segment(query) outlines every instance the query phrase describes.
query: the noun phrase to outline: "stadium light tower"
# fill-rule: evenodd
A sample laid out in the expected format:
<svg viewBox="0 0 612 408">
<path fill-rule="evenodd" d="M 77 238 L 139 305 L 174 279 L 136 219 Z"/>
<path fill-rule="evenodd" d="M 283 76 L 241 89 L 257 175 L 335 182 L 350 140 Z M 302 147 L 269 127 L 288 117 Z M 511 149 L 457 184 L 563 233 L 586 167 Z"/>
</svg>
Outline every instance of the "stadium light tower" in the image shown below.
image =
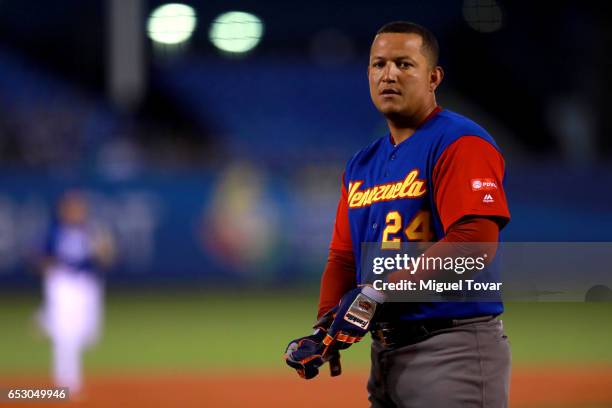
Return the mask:
<svg viewBox="0 0 612 408">
<path fill-rule="evenodd" d="M 144 51 L 143 47 L 144 39 L 142 14 L 143 0 L 107 0 L 106 4 L 107 8 L 106 53 L 106 80 L 107 92 L 116 107 L 128 111 L 137 108 L 143 97 L 146 85 Z"/>
</svg>

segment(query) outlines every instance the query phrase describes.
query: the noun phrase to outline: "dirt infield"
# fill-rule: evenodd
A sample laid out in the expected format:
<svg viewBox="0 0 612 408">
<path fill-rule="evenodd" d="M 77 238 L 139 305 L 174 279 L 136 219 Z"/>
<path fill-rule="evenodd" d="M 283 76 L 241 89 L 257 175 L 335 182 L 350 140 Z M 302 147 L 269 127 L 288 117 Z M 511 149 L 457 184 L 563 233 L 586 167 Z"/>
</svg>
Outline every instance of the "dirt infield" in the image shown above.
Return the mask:
<svg viewBox="0 0 612 408">
<path fill-rule="evenodd" d="M 0 402 L 0 406 L 23 407 L 147 407 L 291 407 L 302 406 L 331 407 L 343 406 L 368 407 L 365 389 L 365 374 L 345 373 L 340 377 L 332 379 L 326 374 L 310 381 L 303 381 L 299 377 L 277 373 L 203 374 L 148 375 L 102 375 L 88 379 L 86 392 L 79 400 L 66 403 L 54 403 Z M 546 369 L 522 367 L 514 370 L 511 388 L 511 407 L 520 408 L 553 407 L 612 407 L 612 367 L 567 368 L 555 367 Z M 44 379 L 23 378 L 0 379 L 0 386 L 32 386 L 44 384 Z"/>
</svg>

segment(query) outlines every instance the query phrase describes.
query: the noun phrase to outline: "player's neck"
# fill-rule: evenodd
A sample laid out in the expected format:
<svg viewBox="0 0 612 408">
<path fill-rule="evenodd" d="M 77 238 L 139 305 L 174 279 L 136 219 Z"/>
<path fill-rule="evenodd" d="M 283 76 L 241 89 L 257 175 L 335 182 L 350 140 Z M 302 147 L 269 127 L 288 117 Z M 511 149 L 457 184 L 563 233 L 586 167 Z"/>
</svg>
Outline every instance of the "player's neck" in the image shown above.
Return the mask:
<svg viewBox="0 0 612 408">
<path fill-rule="evenodd" d="M 433 104 L 429 104 L 414 115 L 408 117 L 404 116 L 392 117 L 387 117 L 387 122 L 394 145 L 401 143 L 413 135 L 419 127 L 429 119 L 438 110 L 438 106 L 434 99 Z"/>
</svg>

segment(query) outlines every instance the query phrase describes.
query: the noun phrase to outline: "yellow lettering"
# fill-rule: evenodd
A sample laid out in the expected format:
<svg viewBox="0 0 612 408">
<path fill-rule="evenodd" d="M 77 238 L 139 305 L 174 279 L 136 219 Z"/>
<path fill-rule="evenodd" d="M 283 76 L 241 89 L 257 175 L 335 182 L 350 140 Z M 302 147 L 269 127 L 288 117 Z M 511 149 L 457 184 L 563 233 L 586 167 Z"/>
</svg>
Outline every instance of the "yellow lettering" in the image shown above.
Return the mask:
<svg viewBox="0 0 612 408">
<path fill-rule="evenodd" d="M 363 183 L 364 182 L 358 181 L 357 182 L 351 183 L 349 183 L 349 188 L 348 201 L 351 202 L 352 202 L 352 197 L 359 188 Z"/>
<path fill-rule="evenodd" d="M 410 197 L 408 190 L 410 187 L 413 181 L 416 179 L 418 172 L 417 170 L 412 170 L 406 177 L 403 182 L 399 195 L 401 198 Z"/>
<path fill-rule="evenodd" d="M 357 207 L 361 206 L 364 197 L 364 193 L 362 192 L 354 192 L 351 197 L 350 199 L 349 206 L 352 207 Z"/>
<path fill-rule="evenodd" d="M 394 184 L 389 184 L 385 196 L 382 198 L 385 200 L 391 200 L 393 195 L 393 193 L 395 186 Z"/>
<path fill-rule="evenodd" d="M 398 198 L 399 194 L 400 191 L 402 186 L 402 182 L 399 182 L 395 184 L 393 188 L 393 191 L 390 198 L 393 199 L 394 199 Z"/>
<path fill-rule="evenodd" d="M 421 181 L 415 181 L 410 187 L 408 193 L 410 197 L 418 197 L 424 194 L 425 193 L 425 189 L 421 188 L 423 187 L 423 182 Z"/>
<path fill-rule="evenodd" d="M 369 189 L 369 193 L 364 203 L 366 205 L 371 205 L 376 194 L 378 190 L 378 186 L 374 186 L 373 188 Z"/>
<path fill-rule="evenodd" d="M 386 194 L 389 189 L 390 185 L 386 184 L 388 185 L 384 185 L 380 186 L 378 191 L 373 201 L 376 202 L 383 200 Z"/>
<path fill-rule="evenodd" d="M 360 191 L 359 188 L 363 185 L 363 181 L 358 181 L 349 183 L 348 203 L 350 208 L 356 208 L 370 205 L 374 203 L 386 200 L 393 200 L 399 198 L 413 198 L 423 196 L 426 192 L 425 180 L 417 179 L 419 170 L 413 170 L 407 174 L 403 181 L 379 185 Z"/>
</svg>

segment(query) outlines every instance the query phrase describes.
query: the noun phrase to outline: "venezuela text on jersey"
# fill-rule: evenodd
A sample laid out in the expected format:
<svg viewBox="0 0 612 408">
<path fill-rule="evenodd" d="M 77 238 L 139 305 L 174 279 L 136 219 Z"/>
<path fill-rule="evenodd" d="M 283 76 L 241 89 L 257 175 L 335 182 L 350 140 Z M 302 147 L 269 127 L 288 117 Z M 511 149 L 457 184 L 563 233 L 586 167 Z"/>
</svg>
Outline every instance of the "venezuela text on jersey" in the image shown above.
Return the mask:
<svg viewBox="0 0 612 408">
<path fill-rule="evenodd" d="M 359 189 L 362 185 L 364 181 L 357 181 L 349 183 L 349 189 L 348 200 L 349 208 L 358 208 L 368 206 L 373 203 L 394 200 L 400 198 L 417 198 L 423 196 L 427 191 L 425 186 L 426 182 L 424 179 L 418 179 L 419 171 L 415 169 L 409 172 L 404 180 L 374 186 L 360 191 Z"/>
</svg>

